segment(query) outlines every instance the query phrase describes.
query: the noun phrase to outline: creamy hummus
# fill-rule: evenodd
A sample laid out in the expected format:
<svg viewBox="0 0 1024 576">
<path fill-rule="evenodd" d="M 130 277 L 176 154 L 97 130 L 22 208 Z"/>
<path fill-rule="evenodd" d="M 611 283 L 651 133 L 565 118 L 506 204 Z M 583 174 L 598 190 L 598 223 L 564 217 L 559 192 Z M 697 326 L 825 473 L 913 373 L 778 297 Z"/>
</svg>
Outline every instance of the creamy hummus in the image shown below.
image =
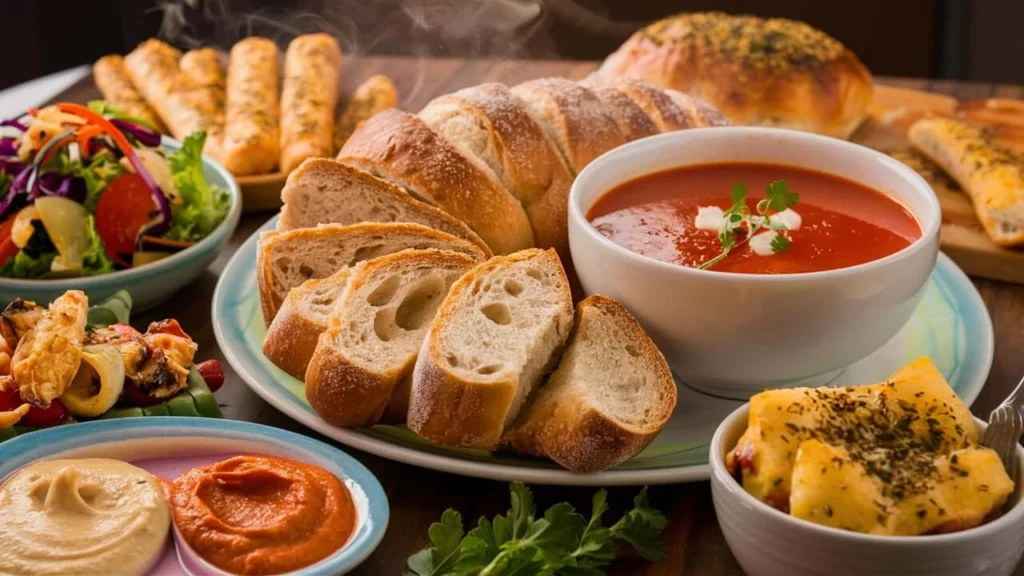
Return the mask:
<svg viewBox="0 0 1024 576">
<path fill-rule="evenodd" d="M 166 547 L 170 523 L 169 511 L 160 482 L 146 471 L 121 461 L 105 459 L 45 460 L 16 472 L 0 488 L 0 574 L 49 575 L 143 575 Z"/>
</svg>

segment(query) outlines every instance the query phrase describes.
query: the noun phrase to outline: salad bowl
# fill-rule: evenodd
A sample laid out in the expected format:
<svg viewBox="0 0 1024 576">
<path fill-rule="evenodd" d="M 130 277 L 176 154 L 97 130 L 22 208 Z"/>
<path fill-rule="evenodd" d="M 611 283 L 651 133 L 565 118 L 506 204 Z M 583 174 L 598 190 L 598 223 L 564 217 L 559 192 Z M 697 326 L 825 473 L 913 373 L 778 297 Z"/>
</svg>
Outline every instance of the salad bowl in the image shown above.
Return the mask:
<svg viewBox="0 0 1024 576">
<path fill-rule="evenodd" d="M 241 197 L 237 183 L 230 173 L 218 163 L 203 154 L 202 159 L 203 175 L 207 184 L 225 190 L 230 202 L 227 213 L 219 225 L 206 236 L 191 246 L 162 259 L 140 266 L 99 275 L 50 279 L 33 279 L 0 277 L 0 307 L 17 298 L 47 303 L 66 291 L 73 289 L 84 290 L 91 300 L 100 301 L 123 289 L 130 293 L 135 309 L 140 311 L 154 307 L 200 276 L 227 242 L 238 225 L 241 214 Z M 160 145 L 167 153 L 181 149 L 181 142 L 164 137 Z"/>
</svg>

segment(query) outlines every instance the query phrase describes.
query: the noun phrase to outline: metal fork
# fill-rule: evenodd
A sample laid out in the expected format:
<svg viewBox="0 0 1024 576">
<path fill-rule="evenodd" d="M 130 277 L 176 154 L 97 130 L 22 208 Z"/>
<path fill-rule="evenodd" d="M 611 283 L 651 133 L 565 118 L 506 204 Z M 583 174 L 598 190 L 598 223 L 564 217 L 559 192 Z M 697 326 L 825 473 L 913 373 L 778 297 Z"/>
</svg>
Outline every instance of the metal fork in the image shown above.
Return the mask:
<svg viewBox="0 0 1024 576">
<path fill-rule="evenodd" d="M 1017 446 L 1024 427 L 1024 416 L 1021 411 L 1024 406 L 1024 377 L 1003 403 L 991 412 L 988 425 L 982 440 L 982 445 L 993 449 L 999 456 L 1009 476 L 1016 484 L 1018 479 Z"/>
</svg>

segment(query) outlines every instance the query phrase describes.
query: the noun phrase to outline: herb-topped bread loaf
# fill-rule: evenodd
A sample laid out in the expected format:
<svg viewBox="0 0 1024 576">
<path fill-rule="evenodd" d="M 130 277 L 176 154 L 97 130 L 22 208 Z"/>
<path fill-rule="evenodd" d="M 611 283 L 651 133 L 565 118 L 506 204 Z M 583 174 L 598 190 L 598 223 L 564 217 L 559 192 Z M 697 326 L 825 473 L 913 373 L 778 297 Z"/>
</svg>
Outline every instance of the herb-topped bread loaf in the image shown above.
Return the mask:
<svg viewBox="0 0 1024 576">
<path fill-rule="evenodd" d="M 659 21 L 637 32 L 605 60 L 597 74 L 641 78 L 704 100 L 717 108 L 734 123 L 776 126 L 818 133 L 847 139 L 864 118 L 872 96 L 872 76 L 854 54 L 832 37 L 803 23 L 779 18 L 765 19 L 753 16 L 734 16 L 719 12 L 682 14 Z"/>
</svg>

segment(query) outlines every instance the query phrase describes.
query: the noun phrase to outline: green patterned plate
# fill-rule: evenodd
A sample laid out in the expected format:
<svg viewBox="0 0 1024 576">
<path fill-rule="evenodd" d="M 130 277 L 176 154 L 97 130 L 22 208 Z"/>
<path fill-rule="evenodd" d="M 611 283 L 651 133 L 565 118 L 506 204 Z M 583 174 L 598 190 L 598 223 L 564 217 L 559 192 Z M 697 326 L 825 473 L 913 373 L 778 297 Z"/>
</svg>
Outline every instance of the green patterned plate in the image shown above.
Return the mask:
<svg viewBox="0 0 1024 576">
<path fill-rule="evenodd" d="M 547 461 L 509 454 L 445 448 L 429 443 L 403 427 L 381 426 L 365 429 L 340 429 L 327 424 L 308 406 L 303 393 L 303 383 L 280 371 L 263 356 L 261 349 L 265 333 L 254 273 L 258 231 L 241 246 L 222 274 L 213 299 L 212 312 L 217 339 L 229 363 L 257 394 L 295 420 L 345 445 L 400 462 L 458 474 L 508 481 L 571 485 L 623 485 L 683 482 L 708 479 L 708 442 L 720 421 L 742 403 L 710 396 L 680 385 L 677 409 L 667 427 L 644 452 L 613 469 L 597 474 L 572 474 Z M 906 326 L 887 344 L 868 357 L 851 366 L 834 382 L 838 385 L 863 384 L 881 380 L 900 367 L 921 356 L 931 356 L 958 394 L 970 405 L 979 394 L 989 373 L 993 351 L 993 338 L 990 318 L 980 296 L 963 272 L 941 253 L 920 307 Z M 273 228 L 273 219 L 260 230 Z"/>
</svg>

